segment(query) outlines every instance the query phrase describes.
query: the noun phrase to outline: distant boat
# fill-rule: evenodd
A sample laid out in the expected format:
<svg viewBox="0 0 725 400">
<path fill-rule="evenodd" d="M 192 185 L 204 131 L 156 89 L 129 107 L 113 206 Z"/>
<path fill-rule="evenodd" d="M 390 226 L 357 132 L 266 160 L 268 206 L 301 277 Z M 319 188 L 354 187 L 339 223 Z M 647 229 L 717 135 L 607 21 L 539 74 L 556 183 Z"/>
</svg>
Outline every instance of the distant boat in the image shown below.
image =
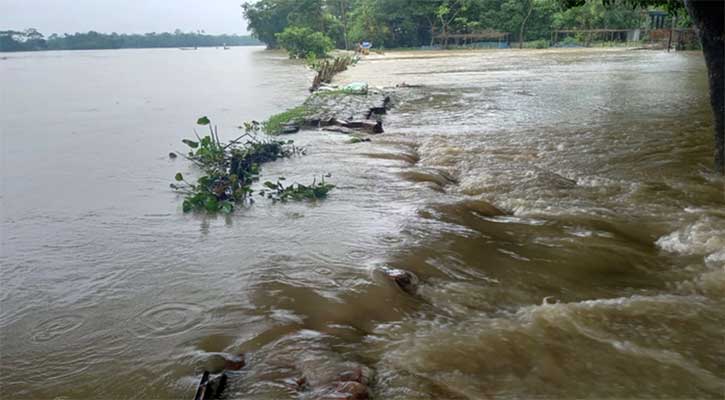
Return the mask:
<svg viewBox="0 0 725 400">
<path fill-rule="evenodd" d="M 223 49 L 225 50 L 229 50 L 231 48 L 224 43 L 223 45 Z"/>
</svg>

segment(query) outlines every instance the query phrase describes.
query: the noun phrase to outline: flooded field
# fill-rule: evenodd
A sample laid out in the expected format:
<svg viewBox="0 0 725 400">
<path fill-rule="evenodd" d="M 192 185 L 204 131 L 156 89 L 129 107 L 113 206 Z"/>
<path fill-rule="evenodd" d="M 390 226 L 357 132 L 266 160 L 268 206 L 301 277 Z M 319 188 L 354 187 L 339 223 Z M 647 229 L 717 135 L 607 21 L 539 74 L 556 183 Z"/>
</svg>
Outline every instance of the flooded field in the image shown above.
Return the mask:
<svg viewBox="0 0 725 400">
<path fill-rule="evenodd" d="M 167 188 L 177 170 L 193 177 L 195 172 L 185 160 L 168 160 L 167 152 L 180 149 L 197 116 L 210 115 L 226 140 L 238 136 L 236 126 L 302 102 L 311 74 L 282 56 L 257 49 L 235 49 L 229 52 L 157 50 L 19 54 L 0 61 L 2 143 L 0 325 L 0 393 L 10 398 L 191 398 L 203 369 L 219 370 L 226 359 L 245 352 L 248 366 L 230 375 L 229 398 L 260 399 L 315 398 L 314 388 L 351 369 L 369 372 L 374 399 L 585 398 L 721 398 L 725 389 L 725 204 L 723 179 L 710 173 L 712 139 L 705 67 L 701 54 L 597 50 L 401 53 L 370 57 L 337 78 L 339 82 L 364 80 L 375 86 L 409 85 L 395 90 L 395 107 L 385 120 L 386 132 L 369 143 L 350 144 L 347 135 L 309 130 L 289 137 L 307 148 L 307 155 L 265 165 L 265 178 L 304 182 L 330 172 L 337 187 L 323 202 L 280 205 L 262 202 L 227 217 L 182 214 L 178 197 Z M 412 271 L 420 279 L 415 291 L 403 292 L 380 272 L 390 267 Z M 298 392 L 302 376 L 312 390 Z"/>
</svg>

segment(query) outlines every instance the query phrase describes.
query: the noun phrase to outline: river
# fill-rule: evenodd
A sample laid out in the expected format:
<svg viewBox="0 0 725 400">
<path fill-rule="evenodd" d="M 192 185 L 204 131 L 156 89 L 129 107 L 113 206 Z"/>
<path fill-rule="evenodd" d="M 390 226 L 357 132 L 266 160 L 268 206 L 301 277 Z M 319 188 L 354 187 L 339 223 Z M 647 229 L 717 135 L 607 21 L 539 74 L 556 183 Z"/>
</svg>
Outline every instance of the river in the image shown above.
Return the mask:
<svg viewBox="0 0 725 400">
<path fill-rule="evenodd" d="M 192 132 L 197 116 L 209 115 L 225 140 L 235 138 L 242 121 L 262 119 L 304 101 L 312 75 L 300 64 L 257 47 L 227 50 L 141 50 L 17 53 L 0 60 L 1 192 L 0 392 L 10 398 L 191 398 L 203 369 L 218 369 L 225 354 L 246 353 L 247 367 L 230 375 L 229 398 L 262 399 L 299 398 L 287 381 L 305 376 L 311 384 L 355 364 L 375 371 L 371 392 L 378 399 L 580 398 L 721 398 L 725 389 L 725 204 L 723 180 L 710 171 L 713 138 L 702 54 L 604 50 L 495 51 L 455 54 L 403 53 L 372 57 L 339 76 L 339 80 L 365 80 L 377 85 L 423 85 L 395 91 L 395 107 L 386 120 L 386 132 L 369 143 L 351 144 L 343 134 L 306 131 L 290 137 L 308 153 L 264 166 L 264 180 L 283 176 L 304 183 L 329 172 L 336 188 L 324 202 L 276 204 L 260 201 L 227 217 L 181 213 L 181 199 L 168 188 L 175 173 L 196 174 L 187 161 L 168 157 Z M 385 266 L 413 271 L 421 280 L 416 294 L 404 293 L 378 273 Z"/>
</svg>

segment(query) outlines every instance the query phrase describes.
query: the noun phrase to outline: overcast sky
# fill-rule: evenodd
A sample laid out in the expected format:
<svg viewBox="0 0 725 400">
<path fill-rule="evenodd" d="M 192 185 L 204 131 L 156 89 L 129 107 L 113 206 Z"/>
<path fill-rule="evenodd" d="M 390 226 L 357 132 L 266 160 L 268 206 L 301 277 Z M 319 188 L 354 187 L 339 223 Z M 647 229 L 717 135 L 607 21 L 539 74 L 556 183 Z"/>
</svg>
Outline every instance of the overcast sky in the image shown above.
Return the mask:
<svg viewBox="0 0 725 400">
<path fill-rule="evenodd" d="M 54 33 L 72 33 L 93 30 L 100 32 L 137 33 L 173 31 L 178 28 L 184 31 L 192 31 L 203 30 L 209 33 L 247 33 L 240 5 L 245 0 L 0 0 L 0 30 L 12 29 L 21 30 L 32 27 L 47 35 Z"/>
</svg>

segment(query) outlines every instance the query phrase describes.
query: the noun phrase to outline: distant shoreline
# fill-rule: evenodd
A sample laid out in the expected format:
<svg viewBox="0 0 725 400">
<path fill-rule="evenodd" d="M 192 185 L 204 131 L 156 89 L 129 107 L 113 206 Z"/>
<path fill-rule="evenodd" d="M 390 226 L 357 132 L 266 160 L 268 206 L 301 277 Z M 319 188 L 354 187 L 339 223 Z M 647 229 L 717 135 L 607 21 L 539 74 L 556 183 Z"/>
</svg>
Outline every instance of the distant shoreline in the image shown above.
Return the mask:
<svg viewBox="0 0 725 400">
<path fill-rule="evenodd" d="M 0 54 L 29 53 L 55 52 L 66 51 L 83 51 L 106 50 L 137 50 L 160 49 L 175 49 L 188 51 L 192 51 L 199 49 L 222 48 L 221 44 L 220 46 L 196 46 L 196 49 L 192 46 L 166 46 L 144 47 L 133 47 L 111 48 L 112 47 L 104 48 L 86 48 L 64 49 L 46 49 L 24 50 L 0 50 Z M 257 44 L 251 44 L 229 45 L 225 46 L 228 48 L 249 47 L 265 47 L 265 43 L 261 43 Z"/>
<path fill-rule="evenodd" d="M 0 31 L 0 52 L 6 53 L 15 52 L 43 51 L 82 50 L 144 49 L 159 48 L 186 48 L 190 49 L 206 47 L 231 47 L 264 45 L 261 41 L 249 35 L 224 34 L 218 35 L 207 34 L 200 32 L 191 32 L 185 33 L 178 30 L 172 33 L 167 32 L 138 34 L 101 33 L 94 31 L 62 35 L 54 34 L 47 37 L 33 28 L 22 31 L 16 31 L 12 30 Z"/>
</svg>

